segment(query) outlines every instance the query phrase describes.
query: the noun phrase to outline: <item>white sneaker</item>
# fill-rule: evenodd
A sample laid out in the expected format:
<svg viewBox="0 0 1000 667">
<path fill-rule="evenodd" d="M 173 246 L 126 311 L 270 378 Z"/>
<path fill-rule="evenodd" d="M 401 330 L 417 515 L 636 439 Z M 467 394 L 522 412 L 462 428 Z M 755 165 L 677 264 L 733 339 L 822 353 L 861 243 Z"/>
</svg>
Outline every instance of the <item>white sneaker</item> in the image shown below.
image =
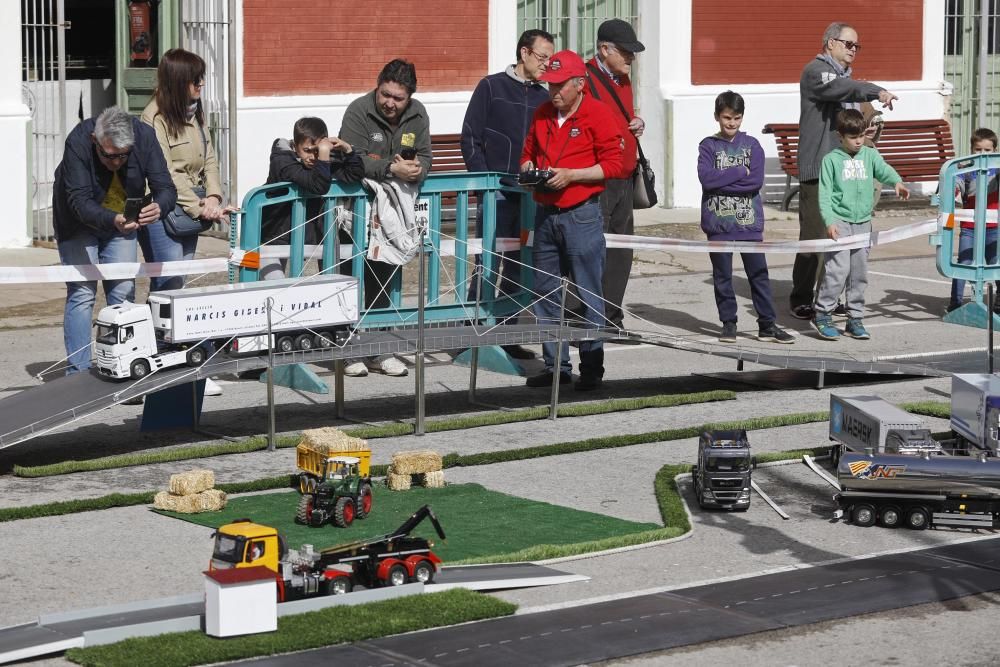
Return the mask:
<svg viewBox="0 0 1000 667">
<path fill-rule="evenodd" d="M 356 361 L 346 365 L 344 372 L 346 376 L 353 377 L 364 377 L 368 375 L 368 369 L 366 365 L 363 361 Z"/>
<path fill-rule="evenodd" d="M 221 386 L 217 384 L 214 380 L 210 378 L 206 378 L 205 385 L 204 396 L 218 396 L 222 395 L 223 391 Z"/>
<path fill-rule="evenodd" d="M 408 370 L 405 364 L 394 357 L 388 357 L 380 362 L 376 359 L 366 360 L 369 369 L 376 372 L 380 372 L 388 376 L 402 377 L 408 375 Z"/>
</svg>

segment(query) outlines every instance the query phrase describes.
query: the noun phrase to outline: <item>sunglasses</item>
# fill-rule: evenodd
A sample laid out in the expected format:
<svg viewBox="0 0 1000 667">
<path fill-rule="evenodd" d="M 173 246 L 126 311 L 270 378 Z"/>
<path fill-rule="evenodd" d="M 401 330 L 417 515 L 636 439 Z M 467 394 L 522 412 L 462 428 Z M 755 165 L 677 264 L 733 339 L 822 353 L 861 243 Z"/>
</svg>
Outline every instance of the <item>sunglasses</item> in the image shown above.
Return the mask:
<svg viewBox="0 0 1000 667">
<path fill-rule="evenodd" d="M 108 160 L 118 160 L 127 159 L 130 154 L 130 150 L 123 153 L 119 153 L 111 154 L 104 151 L 100 144 L 95 141 L 95 145 L 100 155 L 104 158 Z"/>
<path fill-rule="evenodd" d="M 840 42 L 844 45 L 847 50 L 861 50 L 861 43 L 848 40 L 844 40 L 839 38 L 832 38 L 836 41 Z"/>
</svg>

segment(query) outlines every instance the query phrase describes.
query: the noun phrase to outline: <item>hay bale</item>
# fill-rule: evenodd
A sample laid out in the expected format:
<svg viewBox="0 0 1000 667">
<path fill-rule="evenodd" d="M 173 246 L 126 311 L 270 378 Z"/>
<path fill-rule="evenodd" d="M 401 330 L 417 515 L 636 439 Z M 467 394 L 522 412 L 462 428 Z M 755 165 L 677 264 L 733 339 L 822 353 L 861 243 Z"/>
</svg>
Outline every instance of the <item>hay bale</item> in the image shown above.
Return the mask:
<svg viewBox="0 0 1000 667">
<path fill-rule="evenodd" d="M 397 452 L 392 455 L 391 464 L 394 471 L 399 474 L 421 474 L 441 470 L 443 465 L 441 455 L 431 450 L 414 450 Z"/>
<path fill-rule="evenodd" d="M 179 496 L 186 496 L 199 493 L 214 487 L 214 474 L 212 470 L 204 469 L 198 469 L 176 474 L 170 476 L 168 489 L 171 494 Z"/>
<path fill-rule="evenodd" d="M 409 490 L 411 487 L 411 475 L 407 474 L 399 474 L 394 472 L 390 469 L 387 475 L 386 480 L 387 487 L 391 490 L 400 491 Z"/>
<path fill-rule="evenodd" d="M 426 473 L 423 476 L 423 485 L 427 488 L 443 488 L 445 485 L 444 470 L 439 470 Z"/>
<path fill-rule="evenodd" d="M 299 445 L 304 445 L 326 454 L 332 452 L 371 451 L 367 441 L 363 439 L 349 436 L 339 429 L 334 427 L 322 427 L 322 428 L 304 430 Z"/>
<path fill-rule="evenodd" d="M 157 509 L 187 514 L 221 510 L 225 507 L 227 500 L 226 492 L 216 489 L 209 489 L 199 493 L 186 495 L 177 495 L 166 492 L 160 492 L 155 495 L 153 506 Z"/>
</svg>

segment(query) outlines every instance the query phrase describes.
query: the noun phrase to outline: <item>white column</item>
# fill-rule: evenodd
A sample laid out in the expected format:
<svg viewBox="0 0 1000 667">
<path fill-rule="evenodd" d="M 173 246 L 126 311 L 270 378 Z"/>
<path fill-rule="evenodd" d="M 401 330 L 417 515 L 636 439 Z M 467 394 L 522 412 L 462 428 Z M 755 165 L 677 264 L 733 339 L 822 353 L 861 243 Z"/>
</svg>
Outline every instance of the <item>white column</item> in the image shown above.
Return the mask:
<svg viewBox="0 0 1000 667">
<path fill-rule="evenodd" d="M 0 2 L 0 144 L 5 150 L 5 162 L 9 167 L 0 180 L 0 201 L 5 202 L 5 215 L 0 216 L 0 248 L 24 247 L 31 245 L 31 235 L 28 228 L 31 202 L 31 177 L 29 170 L 30 113 L 22 98 L 21 71 L 21 26 L 20 3 L 12 2 Z"/>
<path fill-rule="evenodd" d="M 522 32 L 517 24 L 517 0 L 490 0 L 489 5 L 488 30 L 488 74 L 502 71 L 516 60 L 514 55 L 518 37 Z"/>
</svg>

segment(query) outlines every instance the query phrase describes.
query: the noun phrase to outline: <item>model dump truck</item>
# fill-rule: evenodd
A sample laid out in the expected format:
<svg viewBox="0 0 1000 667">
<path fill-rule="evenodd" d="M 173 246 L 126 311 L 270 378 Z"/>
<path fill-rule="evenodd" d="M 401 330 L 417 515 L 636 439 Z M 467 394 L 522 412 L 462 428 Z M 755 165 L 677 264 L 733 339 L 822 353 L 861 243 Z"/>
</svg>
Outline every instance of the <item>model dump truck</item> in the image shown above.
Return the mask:
<svg viewBox="0 0 1000 667">
<path fill-rule="evenodd" d="M 357 279 L 338 275 L 313 277 L 308 280 L 290 279 L 189 288 L 151 293 L 146 304 L 125 303 L 103 308 L 98 315 L 96 340 L 97 366 L 101 374 L 116 378 L 140 378 L 155 370 L 186 364 L 200 366 L 208 356 L 206 344 L 213 342 L 233 354 L 257 354 L 267 351 L 270 342 L 278 352 L 328 347 L 345 338 L 350 326 L 358 320 Z M 268 340 L 268 299 L 274 300 L 270 313 L 272 340 Z"/>
<path fill-rule="evenodd" d="M 926 451 L 940 452 L 941 448 L 933 439 L 923 420 L 875 396 L 842 396 L 831 394 L 830 402 L 829 438 L 837 443 L 831 451 L 835 466 L 845 451 L 862 452 L 869 449 L 877 453 L 885 452 L 911 454 L 920 454 Z"/>
<path fill-rule="evenodd" d="M 834 497 L 839 507 L 835 517 L 847 516 L 854 525 L 866 527 L 878 523 L 886 528 L 902 525 L 919 530 L 934 526 L 989 528 L 1000 527 L 1000 460 L 986 457 L 985 451 L 978 456 L 933 455 L 929 451 L 920 456 L 891 454 L 860 454 L 844 452 L 836 472 L 842 490 Z"/>
<path fill-rule="evenodd" d="M 991 456 L 998 456 L 998 430 L 1000 430 L 1000 379 L 990 374 L 959 374 L 952 376 L 951 401 L 951 427 L 960 442 L 958 449 L 984 450 L 989 452 Z"/>
<path fill-rule="evenodd" d="M 694 492 L 701 508 L 718 508 L 745 511 L 750 507 L 751 473 L 753 463 L 746 431 L 742 430 L 720 430 L 705 432 L 700 436 L 697 463 L 692 472 Z"/>
<path fill-rule="evenodd" d="M 350 593 L 358 584 L 367 588 L 397 586 L 412 582 L 431 583 L 442 561 L 431 551 L 433 543 L 422 537 L 413 537 L 409 534 L 426 518 L 430 519 L 439 537 L 444 540 L 445 534 L 431 508 L 425 505 L 415 512 L 395 531 L 369 539 L 352 542 L 314 551 L 312 545 L 304 545 L 298 550 L 289 550 L 282 536 L 273 528 L 241 519 L 217 529 L 212 559 L 209 566 L 210 570 L 265 566 L 275 573 L 279 602 L 319 595 Z"/>
</svg>

